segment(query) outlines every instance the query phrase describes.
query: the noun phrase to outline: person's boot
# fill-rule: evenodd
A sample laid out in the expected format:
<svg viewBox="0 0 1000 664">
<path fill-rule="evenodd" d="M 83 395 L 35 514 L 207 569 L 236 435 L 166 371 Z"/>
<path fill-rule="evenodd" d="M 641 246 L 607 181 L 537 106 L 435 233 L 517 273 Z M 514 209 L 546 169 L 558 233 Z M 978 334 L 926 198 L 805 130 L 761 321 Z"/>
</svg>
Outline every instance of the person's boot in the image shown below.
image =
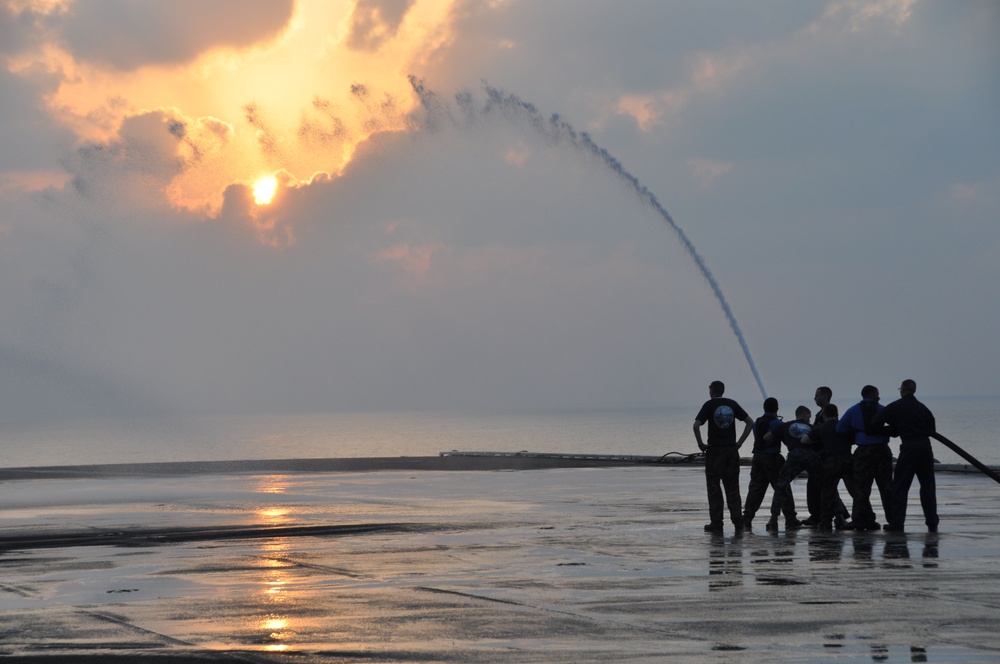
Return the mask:
<svg viewBox="0 0 1000 664">
<path fill-rule="evenodd" d="M 704 526 L 704 530 L 707 532 L 719 533 L 723 532 L 724 528 L 722 523 L 718 522 L 712 522 Z"/>
<path fill-rule="evenodd" d="M 835 515 L 833 525 L 836 530 L 852 530 L 854 529 L 853 525 L 844 516 L 840 515 Z"/>
<path fill-rule="evenodd" d="M 797 519 L 786 519 L 785 524 L 785 531 L 797 530 L 803 527 L 804 522 L 800 521 Z"/>
<path fill-rule="evenodd" d="M 772 516 L 770 520 L 766 523 L 766 530 L 769 532 L 778 532 L 778 520 L 776 516 Z"/>
</svg>

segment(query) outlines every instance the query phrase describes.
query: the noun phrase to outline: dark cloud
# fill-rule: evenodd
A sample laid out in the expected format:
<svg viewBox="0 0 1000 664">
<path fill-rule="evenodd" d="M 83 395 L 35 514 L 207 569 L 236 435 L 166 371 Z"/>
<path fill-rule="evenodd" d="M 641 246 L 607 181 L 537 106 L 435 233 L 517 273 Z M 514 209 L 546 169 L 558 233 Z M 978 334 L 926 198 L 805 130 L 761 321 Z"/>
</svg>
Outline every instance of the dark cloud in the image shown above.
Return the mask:
<svg viewBox="0 0 1000 664">
<path fill-rule="evenodd" d="M 24 9 L 16 12 L 13 7 L 6 4 L 0 4 L 0 54 L 10 54 L 17 53 L 29 45 L 37 34 L 37 29 L 40 18 L 28 9 Z"/>
<path fill-rule="evenodd" d="M 185 63 L 214 48 L 244 48 L 273 39 L 285 29 L 293 14 L 295 0 L 172 0 L 168 2 L 137 2 L 130 0 L 88 0 L 72 4 L 69 12 L 52 20 L 66 48 L 75 58 L 121 70 L 132 70 L 145 66 L 167 66 Z"/>
<path fill-rule="evenodd" d="M 52 90 L 51 81 L 45 74 L 34 77 L 16 76 L 0 68 L 0 115 L 3 119 L 0 126 L 0 171 L 8 171 L 57 168 L 59 158 L 72 148 L 77 141 L 71 131 L 56 122 L 43 107 L 42 96 Z"/>
<path fill-rule="evenodd" d="M 685 83 L 697 54 L 778 38 L 803 27 L 823 13 L 823 5 L 786 0 L 764 3 L 667 3 L 656 0 L 631 1 L 627 4 L 559 0 L 542 2 L 463 2 L 457 10 L 456 42 L 430 60 L 426 75 L 433 86 L 448 89 L 485 80 L 498 85 L 516 85 L 518 93 L 538 104 L 561 109 L 577 122 L 576 109 L 590 111 L 601 96 L 656 91 Z"/>
<path fill-rule="evenodd" d="M 351 26 L 347 41 L 349 47 L 356 50 L 367 51 L 377 50 L 385 40 L 390 39 L 395 35 L 414 0 L 358 0 L 354 8 L 351 18 Z"/>
</svg>

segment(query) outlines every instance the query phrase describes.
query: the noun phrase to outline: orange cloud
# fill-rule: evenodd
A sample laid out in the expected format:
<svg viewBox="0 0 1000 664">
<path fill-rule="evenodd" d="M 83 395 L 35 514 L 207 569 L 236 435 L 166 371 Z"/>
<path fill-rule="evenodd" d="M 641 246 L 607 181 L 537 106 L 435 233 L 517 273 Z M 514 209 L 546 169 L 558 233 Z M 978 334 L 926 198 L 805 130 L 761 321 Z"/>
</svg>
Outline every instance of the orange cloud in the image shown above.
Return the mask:
<svg viewBox="0 0 1000 664">
<path fill-rule="evenodd" d="M 141 167 L 163 179 L 164 196 L 174 205 L 211 216 L 220 210 L 225 189 L 232 184 L 250 184 L 263 175 L 285 169 L 297 182 L 308 182 L 318 173 L 337 176 L 353 156 L 358 144 L 377 132 L 407 130 L 407 116 L 417 103 L 405 76 L 451 38 L 451 0 L 384 1 L 300 0 L 292 13 L 290 2 L 247 5 L 244 1 L 215 3 L 205 10 L 194 0 L 150 6 L 123 1 L 97 5 L 67 0 L 56 3 L 31 2 L 25 11 L 35 18 L 33 39 L 23 39 L 23 49 L 7 58 L 8 69 L 25 77 L 47 77 L 59 83 L 43 102 L 54 118 L 74 131 L 83 145 L 117 145 L 134 160 L 144 154 L 151 160 Z M 212 30 L 198 27 L 211 17 Z"/>
</svg>

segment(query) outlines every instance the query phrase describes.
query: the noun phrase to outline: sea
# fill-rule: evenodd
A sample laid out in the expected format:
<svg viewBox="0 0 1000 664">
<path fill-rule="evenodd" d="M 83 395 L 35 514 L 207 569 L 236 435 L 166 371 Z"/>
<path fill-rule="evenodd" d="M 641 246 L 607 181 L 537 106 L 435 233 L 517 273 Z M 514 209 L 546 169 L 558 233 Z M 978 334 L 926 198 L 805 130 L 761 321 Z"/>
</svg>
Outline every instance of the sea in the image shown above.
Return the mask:
<svg viewBox="0 0 1000 664">
<path fill-rule="evenodd" d="M 41 424 L 0 424 L 0 468 L 101 464 L 282 459 L 434 456 L 443 452 L 460 451 L 638 455 L 691 454 L 697 451 L 691 428 L 698 406 L 667 406 L 659 408 L 555 410 L 499 413 L 430 411 L 390 411 L 237 415 L 205 417 L 59 421 Z M 1000 411 L 1000 397 L 922 398 L 935 415 L 939 432 L 984 463 L 1000 467 L 1000 447 L 996 446 L 993 415 Z M 968 463 L 942 444 L 934 442 L 936 460 L 949 464 Z M 891 447 L 898 451 L 898 438 Z"/>
</svg>

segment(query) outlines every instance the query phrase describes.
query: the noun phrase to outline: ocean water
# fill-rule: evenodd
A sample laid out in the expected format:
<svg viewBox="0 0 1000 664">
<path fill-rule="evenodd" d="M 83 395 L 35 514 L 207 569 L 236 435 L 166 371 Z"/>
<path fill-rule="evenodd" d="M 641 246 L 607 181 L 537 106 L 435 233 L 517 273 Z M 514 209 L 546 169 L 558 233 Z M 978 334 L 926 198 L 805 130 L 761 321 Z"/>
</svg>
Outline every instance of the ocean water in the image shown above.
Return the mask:
<svg viewBox="0 0 1000 664">
<path fill-rule="evenodd" d="M 0 467 L 254 459 L 429 456 L 452 450 L 660 455 L 670 452 L 688 454 L 698 451 L 690 428 L 698 406 L 651 409 L 575 410 L 496 414 L 461 412 L 376 412 L 251 415 L 205 418 L 65 421 L 40 425 L 0 425 Z M 939 431 L 984 463 L 1000 466 L 1000 455 L 992 416 L 1000 409 L 1000 397 L 923 399 L 936 415 Z M 943 445 L 934 442 L 935 457 L 943 463 L 967 463 Z"/>
</svg>

